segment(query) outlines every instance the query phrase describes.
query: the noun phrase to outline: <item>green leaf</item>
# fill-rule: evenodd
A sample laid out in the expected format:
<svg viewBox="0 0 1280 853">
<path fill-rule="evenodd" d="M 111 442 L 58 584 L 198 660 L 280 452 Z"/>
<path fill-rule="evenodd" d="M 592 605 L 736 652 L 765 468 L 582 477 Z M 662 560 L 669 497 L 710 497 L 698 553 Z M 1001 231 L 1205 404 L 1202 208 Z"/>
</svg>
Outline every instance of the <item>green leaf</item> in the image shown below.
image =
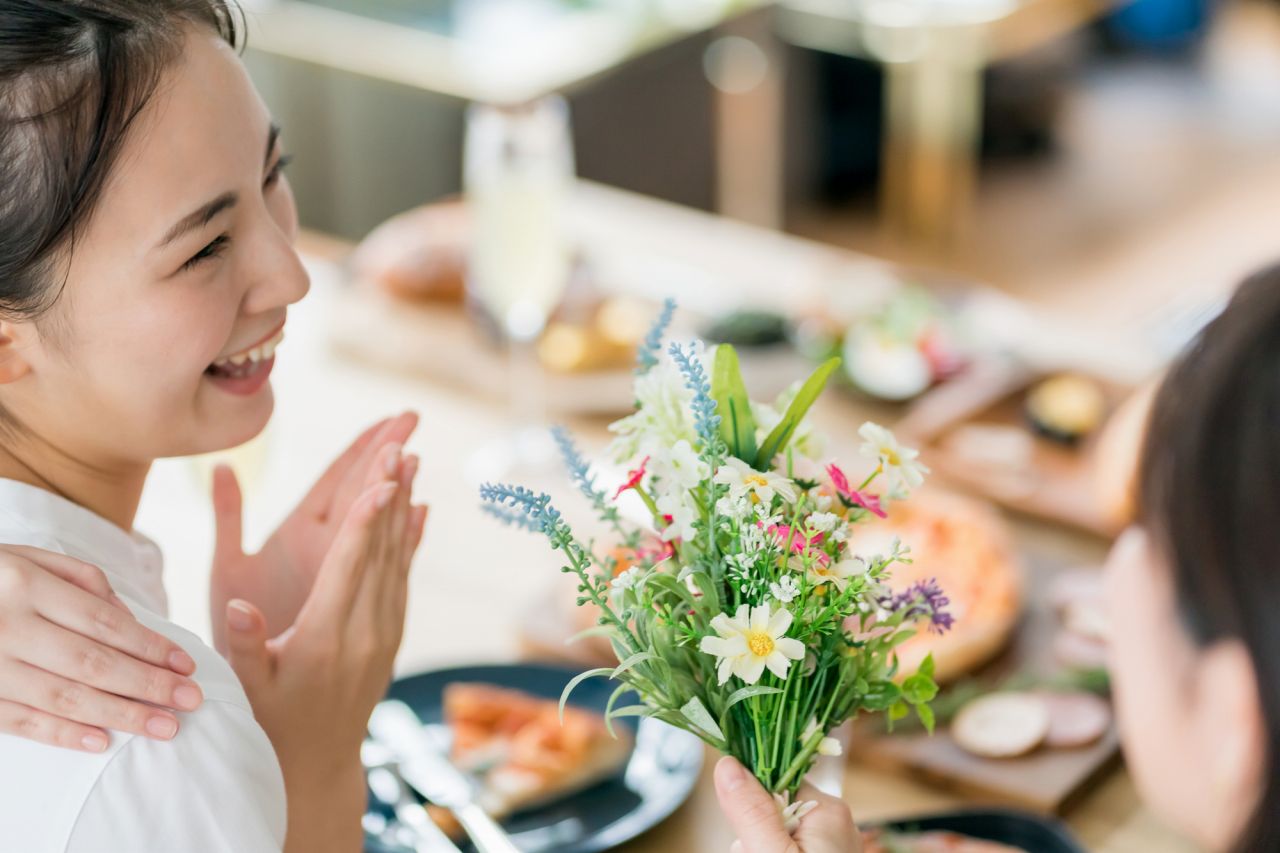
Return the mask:
<svg viewBox="0 0 1280 853">
<path fill-rule="evenodd" d="M 650 651 L 645 651 L 634 654 L 628 658 L 611 671 L 610 678 L 616 678 L 638 664 L 648 660 L 658 659 L 658 655 Z"/>
<path fill-rule="evenodd" d="M 920 704 L 915 706 L 916 713 L 930 735 L 934 732 L 935 722 L 935 716 L 931 707 L 926 704 Z"/>
<path fill-rule="evenodd" d="M 886 717 L 889 731 L 892 731 L 896 721 L 902 719 L 908 715 L 909 711 L 909 707 L 905 702 L 899 701 L 889 707 Z"/>
<path fill-rule="evenodd" d="M 921 663 L 918 669 L 918 673 L 926 676 L 932 679 L 935 673 L 935 662 L 930 652 Z"/>
<path fill-rule="evenodd" d="M 900 687 L 894 682 L 885 680 L 872 682 L 862 701 L 862 705 L 869 710 L 876 711 L 887 710 L 901 699 L 902 692 Z"/>
<path fill-rule="evenodd" d="M 739 702 L 753 696 L 775 694 L 784 692 L 781 688 L 761 685 L 754 685 L 741 688 L 730 695 L 723 710 L 722 715 L 726 714 L 730 708 Z"/>
<path fill-rule="evenodd" d="M 591 677 L 606 675 L 610 674 L 613 670 L 608 667 L 600 667 L 583 672 L 571 679 L 562 692 L 559 702 L 559 708 L 558 712 L 561 723 L 563 723 L 563 712 L 570 694 L 581 682 Z"/>
<path fill-rule="evenodd" d="M 654 715 L 655 711 L 647 705 L 637 704 L 615 709 L 610 713 L 610 718 L 626 717 L 637 716 L 646 717 Z"/>
<path fill-rule="evenodd" d="M 690 723 L 709 737 L 723 745 L 725 741 L 724 734 L 698 697 L 695 696 L 681 707 L 681 712 Z"/>
<path fill-rule="evenodd" d="M 717 401 L 717 413 L 721 415 L 721 432 L 731 455 L 750 463 L 756 458 L 756 425 L 750 407 L 750 402 L 741 373 L 738 357 L 733 346 L 722 344 L 717 347 L 713 366 L 711 387 L 712 397 Z"/>
<path fill-rule="evenodd" d="M 905 700 L 916 706 L 930 701 L 937 695 L 938 687 L 930 677 L 922 672 L 917 673 L 905 679 L 902 684 L 902 693 Z"/>
<path fill-rule="evenodd" d="M 801 422 L 821 393 L 830 376 L 840 364 L 840 358 L 833 358 L 819 366 L 798 391 L 781 420 L 766 438 L 757 455 L 754 467 L 762 471 L 769 470 L 775 457 L 783 451 Z"/>
<path fill-rule="evenodd" d="M 685 584 L 668 574 L 656 571 L 645 576 L 642 582 L 647 586 L 656 586 L 661 591 L 667 592 L 681 599 L 691 607 L 695 605 L 694 597 Z"/>
<path fill-rule="evenodd" d="M 614 691 L 607 702 L 604 715 L 607 729 L 612 737 L 617 737 L 612 725 L 612 716 L 613 706 L 621 695 L 630 691 L 631 687 L 627 684 L 620 684 Z"/>
</svg>

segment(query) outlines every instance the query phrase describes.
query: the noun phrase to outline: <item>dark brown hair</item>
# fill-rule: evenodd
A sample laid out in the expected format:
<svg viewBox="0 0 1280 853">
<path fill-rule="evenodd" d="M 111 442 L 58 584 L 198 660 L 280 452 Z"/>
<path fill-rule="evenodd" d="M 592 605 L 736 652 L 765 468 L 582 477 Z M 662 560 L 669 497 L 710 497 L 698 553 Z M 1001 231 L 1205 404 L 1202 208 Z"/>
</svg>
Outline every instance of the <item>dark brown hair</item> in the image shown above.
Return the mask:
<svg viewBox="0 0 1280 853">
<path fill-rule="evenodd" d="M 91 216 L 131 126 L 154 93 L 164 70 L 181 52 L 185 24 L 207 26 L 235 45 L 238 31 L 234 0 L 0 0 L 0 314 L 17 318 L 32 318 L 51 306 L 58 296 L 58 266 L 68 261 L 78 233 Z"/>
<path fill-rule="evenodd" d="M 1155 400 L 1140 472 L 1139 493 L 1141 519 L 1172 571 L 1180 610 L 1190 632 L 1202 646 L 1224 638 L 1238 638 L 1248 648 L 1256 675 L 1267 739 L 1264 778 L 1259 805 L 1236 849 L 1242 852 L 1280 851 L 1280 652 L 1280 266 L 1273 266 L 1250 277 L 1239 289 L 1225 311 L 1202 332 L 1165 378 Z"/>
</svg>

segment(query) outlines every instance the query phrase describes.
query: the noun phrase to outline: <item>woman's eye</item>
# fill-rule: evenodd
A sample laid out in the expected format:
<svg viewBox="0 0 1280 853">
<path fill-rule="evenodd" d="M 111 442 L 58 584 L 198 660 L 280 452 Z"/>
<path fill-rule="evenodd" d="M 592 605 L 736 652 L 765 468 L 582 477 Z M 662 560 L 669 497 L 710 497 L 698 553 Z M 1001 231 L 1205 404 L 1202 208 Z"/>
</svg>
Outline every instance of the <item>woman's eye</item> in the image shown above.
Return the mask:
<svg viewBox="0 0 1280 853">
<path fill-rule="evenodd" d="M 292 161 L 293 157 L 290 155 L 282 155 L 275 163 L 268 173 L 264 183 L 264 188 L 271 188 L 277 183 L 282 173 Z"/>
<path fill-rule="evenodd" d="M 198 265 L 204 261 L 219 256 L 224 250 L 229 242 L 229 238 L 225 235 L 220 235 L 204 247 L 187 261 L 182 265 L 181 271 L 186 271 Z"/>
</svg>

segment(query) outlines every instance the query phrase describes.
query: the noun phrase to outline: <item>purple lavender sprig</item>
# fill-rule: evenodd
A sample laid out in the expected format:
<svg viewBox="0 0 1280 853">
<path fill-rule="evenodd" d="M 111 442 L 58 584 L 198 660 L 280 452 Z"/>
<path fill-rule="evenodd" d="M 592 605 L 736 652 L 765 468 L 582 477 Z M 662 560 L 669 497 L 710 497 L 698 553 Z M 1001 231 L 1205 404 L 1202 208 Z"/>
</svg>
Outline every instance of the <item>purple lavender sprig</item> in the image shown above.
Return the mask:
<svg viewBox="0 0 1280 853">
<path fill-rule="evenodd" d="M 904 621 L 912 621 L 924 618 L 929 618 L 931 631 L 940 634 L 951 628 L 954 623 L 954 617 L 945 608 L 950 604 L 950 600 L 943 592 L 936 579 L 925 581 L 918 581 L 899 593 L 889 595 L 881 599 L 880 605 L 892 613 L 901 613 Z"/>
</svg>

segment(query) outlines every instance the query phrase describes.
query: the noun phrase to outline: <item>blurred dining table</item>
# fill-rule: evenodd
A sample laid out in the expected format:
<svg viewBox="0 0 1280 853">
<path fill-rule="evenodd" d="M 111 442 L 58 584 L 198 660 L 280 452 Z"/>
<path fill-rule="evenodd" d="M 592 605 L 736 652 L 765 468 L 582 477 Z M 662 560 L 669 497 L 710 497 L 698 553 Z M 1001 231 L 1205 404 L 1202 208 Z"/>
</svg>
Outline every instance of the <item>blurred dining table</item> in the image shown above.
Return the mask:
<svg viewBox="0 0 1280 853">
<path fill-rule="evenodd" d="M 311 295 L 291 310 L 273 381 L 277 411 L 267 431 L 248 448 L 231 454 L 245 485 L 247 544 L 258 543 L 281 520 L 330 461 L 367 423 L 409 408 L 421 413 L 423 423 L 407 447 L 423 459 L 417 488 L 431 507 L 427 536 L 412 575 L 407 626 L 396 669 L 401 674 L 465 663 L 511 661 L 521 656 L 520 629 L 524 612 L 543 600 L 548 586 L 559 577 L 555 558 L 537 537 L 500 527 L 479 509 L 475 483 L 468 481 L 468 459 L 511 427 L 505 407 L 495 399 L 350 361 L 330 345 L 331 330 L 344 319 L 334 310 L 344 283 L 340 262 L 351 245 L 319 234 L 303 234 L 300 245 L 314 278 Z M 711 263 L 709 249 L 739 248 L 738 262 L 759 252 L 828 269 L 874 263 L 869 259 L 598 186 L 583 186 L 574 204 L 601 236 L 612 227 L 667 257 L 686 246 L 688 262 Z M 171 607 L 174 619 L 208 638 L 207 582 L 213 533 L 206 460 L 176 459 L 157 463 L 139 513 L 138 528 L 155 538 L 166 553 Z M 1088 849 L 1102 853 L 1191 850 L 1141 804 L 1129 774 L 1118 767 L 1068 809 L 1064 819 Z M 860 821 L 905 816 L 975 805 L 974 801 L 906 777 L 858 765 L 855 742 L 844 780 L 844 796 Z M 714 756 L 710 752 L 692 799 L 663 824 L 618 849 L 629 851 L 727 851 L 732 837 L 716 806 L 711 777 Z M 1105 552 L 1106 542 L 1061 528 L 1011 518 L 1020 547 L 1074 564 L 1096 563 Z M 815 416 L 830 435 L 833 453 L 852 452 L 862 417 L 888 417 L 840 395 L 830 395 Z M 564 416 L 589 452 L 598 452 L 606 441 L 605 418 Z M 547 482 L 529 484 L 559 494 L 568 518 L 583 517 L 566 479 L 552 475 Z"/>
</svg>

